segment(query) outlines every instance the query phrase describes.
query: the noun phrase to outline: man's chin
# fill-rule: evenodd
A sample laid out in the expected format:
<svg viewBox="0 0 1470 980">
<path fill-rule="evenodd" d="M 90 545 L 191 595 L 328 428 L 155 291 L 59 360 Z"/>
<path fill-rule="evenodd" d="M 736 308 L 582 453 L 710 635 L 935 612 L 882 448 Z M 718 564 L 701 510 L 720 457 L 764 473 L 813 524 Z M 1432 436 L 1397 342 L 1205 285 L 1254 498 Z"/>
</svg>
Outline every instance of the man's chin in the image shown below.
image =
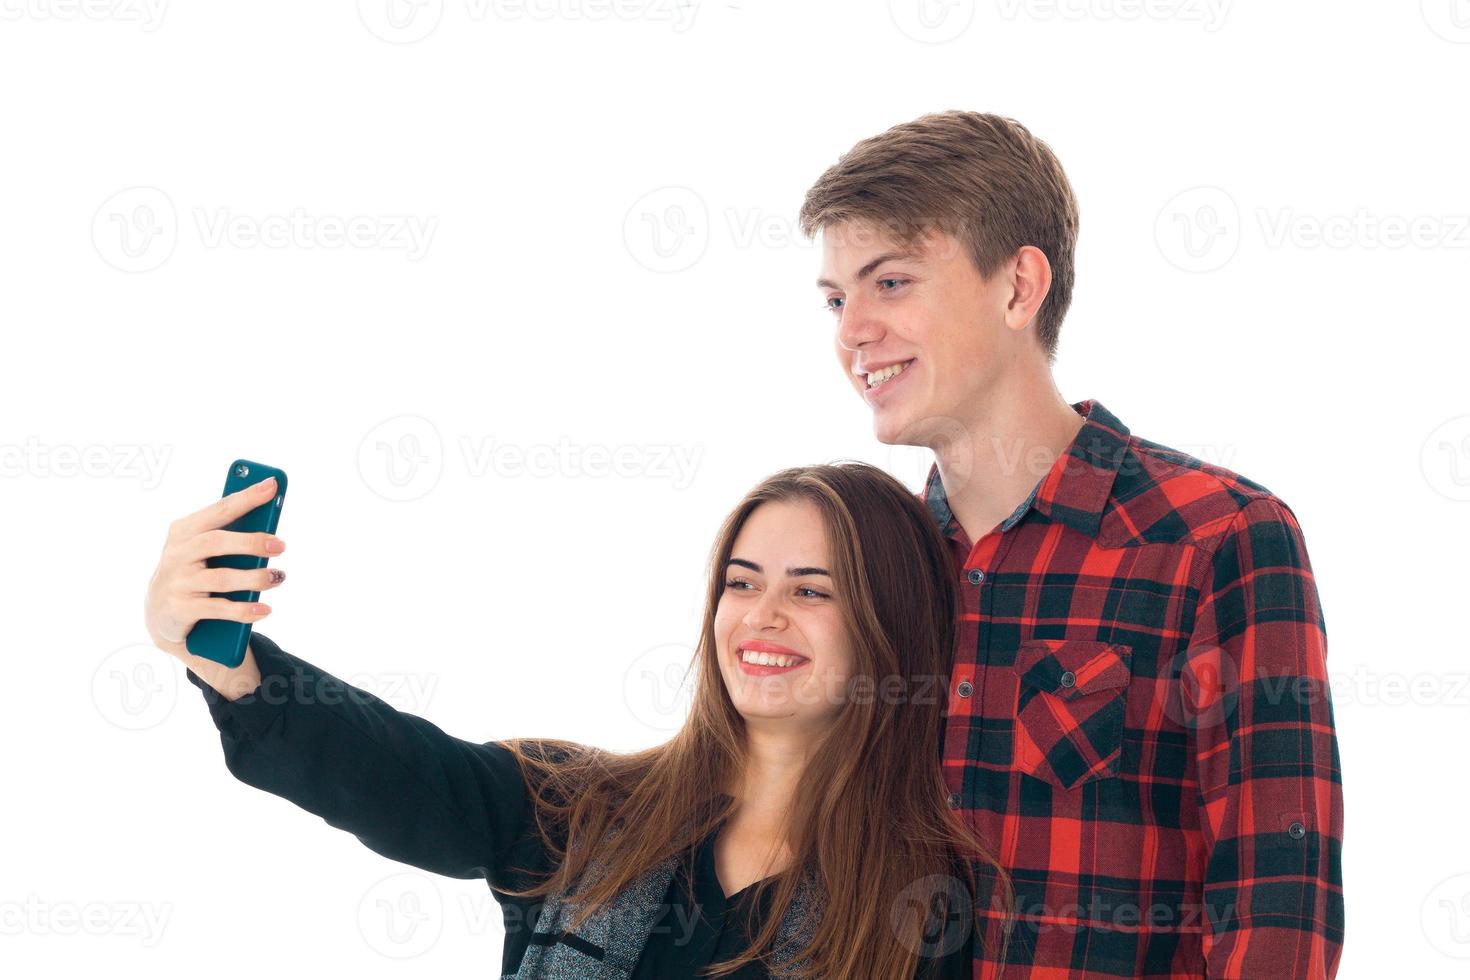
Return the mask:
<svg viewBox="0 0 1470 980">
<path fill-rule="evenodd" d="M 879 443 L 890 446 L 909 445 L 910 443 L 905 442 L 901 432 L 896 430 L 891 426 L 875 420 L 874 427 L 874 437 Z"/>
<path fill-rule="evenodd" d="M 874 437 L 880 442 L 889 446 L 907 446 L 930 450 L 937 453 L 960 446 L 969 446 L 971 435 L 959 419 L 943 415 L 923 415 L 916 417 L 909 411 L 901 415 L 876 413 L 873 422 Z"/>
<path fill-rule="evenodd" d="M 881 410 L 874 413 L 873 422 L 873 431 L 875 439 L 881 443 L 892 446 L 908 445 L 913 446 L 927 446 L 927 441 L 923 436 L 922 427 L 914 425 L 907 415 L 890 410 L 886 411 Z"/>
</svg>

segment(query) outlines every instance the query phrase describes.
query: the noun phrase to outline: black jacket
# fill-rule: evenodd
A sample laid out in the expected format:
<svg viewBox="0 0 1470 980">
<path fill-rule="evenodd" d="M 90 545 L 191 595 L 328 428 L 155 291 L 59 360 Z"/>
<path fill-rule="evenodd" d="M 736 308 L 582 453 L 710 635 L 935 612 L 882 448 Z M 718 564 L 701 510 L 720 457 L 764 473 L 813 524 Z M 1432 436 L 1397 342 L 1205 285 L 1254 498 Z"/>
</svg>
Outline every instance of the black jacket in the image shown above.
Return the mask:
<svg viewBox="0 0 1470 980">
<path fill-rule="evenodd" d="M 513 975 L 529 942 L 542 899 L 507 896 L 500 887 L 525 887 L 533 873 L 548 869 L 548 856 L 536 830 L 519 764 L 504 744 L 469 742 L 450 736 L 425 719 L 403 711 L 285 651 L 257 631 L 250 642 L 263 679 L 259 689 L 231 703 L 190 670 L 186 675 L 202 691 L 220 737 L 227 769 L 241 781 L 284 798 L 355 836 L 376 853 L 424 870 L 460 879 L 483 878 L 501 907 L 505 928 L 501 973 Z M 713 833 L 700 844 L 692 868 L 696 904 L 687 903 L 689 869 L 681 866 L 669 887 L 662 912 L 651 931 L 633 980 L 694 980 L 700 967 L 731 957 L 749 944 L 742 922 L 754 885 L 726 899 L 715 875 Z M 947 935 L 936 947 L 945 953 L 922 960 L 918 976 L 935 980 L 967 980 L 971 975 L 969 929 Z M 752 980 L 769 976 L 759 964 L 749 964 L 731 980 Z"/>
</svg>

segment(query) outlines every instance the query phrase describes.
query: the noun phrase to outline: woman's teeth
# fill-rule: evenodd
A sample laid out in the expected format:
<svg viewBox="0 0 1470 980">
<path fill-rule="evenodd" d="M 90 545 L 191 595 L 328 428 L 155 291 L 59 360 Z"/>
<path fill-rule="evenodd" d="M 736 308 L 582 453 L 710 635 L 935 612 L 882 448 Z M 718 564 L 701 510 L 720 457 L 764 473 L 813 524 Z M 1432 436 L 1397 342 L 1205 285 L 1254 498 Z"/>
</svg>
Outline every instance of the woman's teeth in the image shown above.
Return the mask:
<svg viewBox="0 0 1470 980">
<path fill-rule="evenodd" d="M 887 367 L 867 375 L 867 386 L 872 389 L 902 372 L 913 360 Z"/>
<path fill-rule="evenodd" d="M 788 667 L 802 662 L 805 658 L 794 656 L 782 655 L 750 650 L 741 650 L 741 658 L 743 662 L 761 665 Z"/>
</svg>

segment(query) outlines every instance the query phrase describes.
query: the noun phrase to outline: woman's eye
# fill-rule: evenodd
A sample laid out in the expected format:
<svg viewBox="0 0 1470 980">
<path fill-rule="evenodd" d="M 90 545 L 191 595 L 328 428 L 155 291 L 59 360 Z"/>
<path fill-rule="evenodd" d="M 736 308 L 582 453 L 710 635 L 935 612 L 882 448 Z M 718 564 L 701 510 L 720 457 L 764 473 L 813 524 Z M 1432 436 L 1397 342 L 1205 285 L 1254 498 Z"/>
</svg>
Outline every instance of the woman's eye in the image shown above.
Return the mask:
<svg viewBox="0 0 1470 980">
<path fill-rule="evenodd" d="M 728 579 L 725 583 L 726 589 L 739 590 L 746 590 L 742 587 L 750 586 L 750 583 L 739 579 Z M 809 593 L 811 597 L 820 598 L 831 598 L 829 596 L 809 587 L 797 587 L 797 593 Z"/>
</svg>

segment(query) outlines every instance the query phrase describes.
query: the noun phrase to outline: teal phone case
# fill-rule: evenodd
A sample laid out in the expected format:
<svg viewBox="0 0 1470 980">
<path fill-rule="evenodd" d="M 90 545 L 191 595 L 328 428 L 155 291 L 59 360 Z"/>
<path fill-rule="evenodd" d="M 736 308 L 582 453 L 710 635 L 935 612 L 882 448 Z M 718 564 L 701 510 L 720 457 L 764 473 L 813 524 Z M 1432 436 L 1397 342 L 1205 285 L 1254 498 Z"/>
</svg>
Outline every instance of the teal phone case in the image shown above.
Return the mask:
<svg viewBox="0 0 1470 980">
<path fill-rule="evenodd" d="M 224 530 L 276 533 L 287 487 L 287 479 L 284 470 L 243 459 L 238 459 L 230 464 L 222 496 L 226 496 L 273 476 L 277 484 L 277 492 L 272 500 L 253 509 L 225 526 Z M 251 624 L 227 620 L 204 619 L 197 622 L 185 639 L 189 653 L 215 661 L 232 668 L 242 664 L 252 628 Z M 265 568 L 269 560 L 265 556 L 225 555 L 206 558 L 206 566 L 245 569 Z M 259 591 L 236 591 L 210 594 L 236 601 L 253 602 L 259 599 Z"/>
</svg>

